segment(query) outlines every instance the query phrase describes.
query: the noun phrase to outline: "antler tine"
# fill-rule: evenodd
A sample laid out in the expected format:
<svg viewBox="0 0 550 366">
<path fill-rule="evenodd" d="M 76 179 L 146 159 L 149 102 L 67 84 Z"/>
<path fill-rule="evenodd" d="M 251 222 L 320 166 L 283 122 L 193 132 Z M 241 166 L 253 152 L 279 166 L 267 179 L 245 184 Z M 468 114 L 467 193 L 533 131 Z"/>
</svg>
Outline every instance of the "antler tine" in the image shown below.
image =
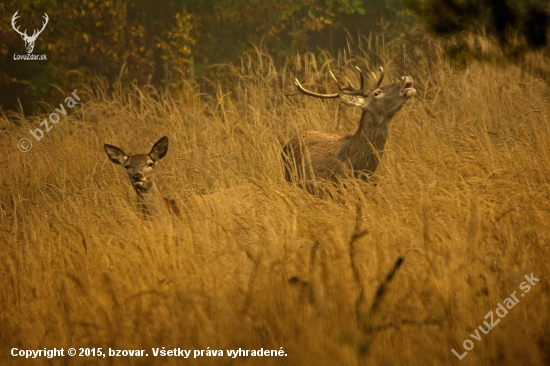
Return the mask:
<svg viewBox="0 0 550 366">
<path fill-rule="evenodd" d="M 340 85 L 337 79 L 331 70 L 329 70 L 329 72 L 331 76 L 335 82 L 339 90 L 343 92 L 344 91 L 342 87 Z"/>
<path fill-rule="evenodd" d="M 348 94 L 351 92 L 351 93 L 355 93 L 359 92 L 359 89 L 355 88 L 352 84 L 350 80 L 345 76 L 342 77 L 347 81 L 348 85 L 346 87 L 342 88 L 339 83 L 334 74 L 333 74 L 331 70 L 330 73 L 332 77 L 336 83 L 340 91 L 345 93 Z"/>
<path fill-rule="evenodd" d="M 380 66 L 381 74 L 375 86 L 375 88 L 379 88 L 381 84 L 384 77 L 385 72 L 384 71 L 383 67 Z"/>
<path fill-rule="evenodd" d="M 12 18 L 11 23 L 15 30 L 17 31 L 19 29 L 15 29 L 16 23 L 15 25 L 16 20 L 19 16 L 18 15 L 18 9 L 14 14 Z"/>
<path fill-rule="evenodd" d="M 47 14 L 45 13 L 43 17 L 44 19 L 45 17 L 45 22 L 43 22 L 43 26 L 41 31 L 39 32 L 42 32 L 47 24 L 48 24 L 49 18 Z"/>
<path fill-rule="evenodd" d="M 357 66 L 355 66 L 355 67 L 359 73 L 360 77 L 360 90 L 364 90 L 364 76 L 362 70 Z"/>
<path fill-rule="evenodd" d="M 18 15 L 18 9 L 14 14 L 12 18 L 12 19 L 11 23 L 13 28 L 16 32 L 22 36 L 25 35 L 26 37 L 26 29 L 24 33 L 19 30 L 19 26 L 16 27 L 16 20 L 19 16 Z"/>
<path fill-rule="evenodd" d="M 348 77 L 344 76 L 344 78 L 347 82 L 348 84 L 344 89 L 345 94 L 350 95 L 362 95 L 364 92 L 364 80 L 362 71 L 356 66 L 354 66 L 358 71 L 360 75 L 360 88 L 356 88 Z"/>
<path fill-rule="evenodd" d="M 327 94 L 322 94 L 313 92 L 308 90 L 303 87 L 297 78 L 296 77 L 294 81 L 299 91 L 303 94 L 314 97 L 319 98 L 337 98 L 339 97 L 339 93 Z"/>
<path fill-rule="evenodd" d="M 360 89 L 355 88 L 352 83 L 350 79 L 348 77 L 344 76 L 344 79 L 348 82 L 348 86 L 346 88 L 349 90 L 353 91 L 357 91 Z"/>
<path fill-rule="evenodd" d="M 35 37 L 35 33 L 36 34 L 36 38 L 39 34 L 43 33 L 42 32 L 45 28 L 48 23 L 49 19 L 48 15 L 45 12 L 45 15 L 43 17 L 45 18 L 45 22 L 43 22 L 43 24 L 42 29 L 38 31 L 36 29 L 34 32 L 32 37 Z"/>
</svg>

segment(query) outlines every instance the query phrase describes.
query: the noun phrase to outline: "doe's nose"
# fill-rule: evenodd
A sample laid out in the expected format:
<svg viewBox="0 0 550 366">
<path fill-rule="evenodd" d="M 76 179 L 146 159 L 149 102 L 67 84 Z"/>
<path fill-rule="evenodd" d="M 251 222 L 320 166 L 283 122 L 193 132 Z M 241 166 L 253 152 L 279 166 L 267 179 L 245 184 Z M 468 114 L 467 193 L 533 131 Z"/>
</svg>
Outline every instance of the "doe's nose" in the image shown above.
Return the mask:
<svg viewBox="0 0 550 366">
<path fill-rule="evenodd" d="M 132 174 L 132 180 L 135 181 L 139 181 L 143 179 L 143 174 L 139 172 L 135 172 L 137 173 Z"/>
</svg>

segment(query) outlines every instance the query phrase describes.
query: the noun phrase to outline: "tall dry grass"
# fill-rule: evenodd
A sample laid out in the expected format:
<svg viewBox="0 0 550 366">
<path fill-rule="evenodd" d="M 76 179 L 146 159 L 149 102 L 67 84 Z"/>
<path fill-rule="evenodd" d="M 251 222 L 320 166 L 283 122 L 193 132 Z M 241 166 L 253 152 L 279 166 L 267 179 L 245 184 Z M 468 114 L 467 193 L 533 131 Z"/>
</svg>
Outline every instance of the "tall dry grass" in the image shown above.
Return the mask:
<svg viewBox="0 0 550 366">
<path fill-rule="evenodd" d="M 291 91 L 290 72 L 277 69 L 266 56 L 230 69 L 235 87 L 206 96 L 189 87 L 177 98 L 148 89 L 125 92 L 99 85 L 78 91 L 82 99 L 72 115 L 64 118 L 28 153 L 19 152 L 16 143 L 45 118 L 16 115 L 1 120 L 0 199 L 0 364 L 29 364 L 33 362 L 10 356 L 11 348 L 25 349 L 94 347 L 147 350 L 148 358 L 110 359 L 113 364 L 358 365 L 480 365 L 550 364 L 549 278 L 550 202 L 550 91 L 547 85 L 514 69 L 474 63 L 466 71 L 453 71 L 441 62 L 429 70 L 420 66 L 411 72 L 419 91 L 392 122 L 390 142 L 372 184 L 350 181 L 345 189 L 333 190 L 336 200 L 316 198 L 283 182 L 280 145 L 303 128 L 343 134 L 354 132 L 361 111 L 301 96 L 286 98 L 282 92 Z M 169 153 L 157 166 L 157 183 L 166 195 L 176 199 L 195 194 L 207 194 L 250 182 L 257 187 L 252 211 L 234 212 L 230 196 L 205 217 L 142 221 L 135 208 L 135 194 L 121 168 L 111 163 L 103 151 L 103 143 L 116 144 L 131 153 L 145 153 L 164 134 L 170 138 Z M 204 357 L 193 360 L 153 357 L 151 347 L 194 349 L 284 349 L 287 357 Z M 516 290 L 531 272 L 540 282 L 480 341 L 470 338 L 486 314 Z M 299 74 L 305 85 L 329 89 L 326 69 L 309 60 Z M 50 361 L 54 364 L 107 363 L 103 359 L 67 357 Z M 405 261 L 378 296 L 379 287 L 401 255 Z M 460 362 L 450 349 L 462 353 L 466 338 L 476 346 Z M 330 67 L 343 70 L 346 62 L 332 61 Z"/>
</svg>

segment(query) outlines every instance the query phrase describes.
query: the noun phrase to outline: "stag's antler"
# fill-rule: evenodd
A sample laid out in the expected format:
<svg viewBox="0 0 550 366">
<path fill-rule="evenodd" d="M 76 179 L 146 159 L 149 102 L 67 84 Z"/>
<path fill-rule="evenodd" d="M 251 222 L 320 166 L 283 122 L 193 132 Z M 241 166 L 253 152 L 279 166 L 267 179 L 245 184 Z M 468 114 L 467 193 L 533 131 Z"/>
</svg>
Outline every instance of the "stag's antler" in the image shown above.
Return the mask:
<svg viewBox="0 0 550 366">
<path fill-rule="evenodd" d="M 375 85 L 375 89 L 379 88 L 381 84 L 384 77 L 385 71 L 384 73 L 384 69 L 380 66 L 381 74 L 376 84 Z M 374 73 L 373 74 L 375 77 Z"/>
<path fill-rule="evenodd" d="M 45 28 L 48 23 L 49 19 L 48 15 L 45 12 L 44 19 L 45 17 L 45 22 L 43 22 L 42 30 L 41 28 L 39 31 L 35 29 L 32 36 L 28 36 L 26 32 L 27 30 L 26 28 L 24 32 L 19 31 L 19 27 L 15 24 L 18 17 L 18 11 L 16 11 L 12 18 L 12 23 L 11 21 L 12 26 L 16 32 L 20 34 L 25 40 L 36 40 L 36 39 L 42 32 Z"/>
<path fill-rule="evenodd" d="M 43 17 L 45 18 L 45 22 L 43 22 L 43 25 L 41 30 L 39 31 L 35 30 L 30 38 L 32 38 L 36 39 L 42 32 L 45 28 L 48 23 L 49 19 L 48 15 L 45 12 L 45 15 Z"/>
<path fill-rule="evenodd" d="M 342 77 L 347 81 L 348 85 L 346 87 L 342 88 L 334 74 L 330 70 L 330 74 L 333 79 L 341 92 L 347 95 L 361 95 L 364 91 L 364 79 L 362 71 L 356 66 L 354 67 L 358 70 L 360 77 L 360 87 L 359 89 L 355 88 L 349 79 L 345 76 Z"/>
<path fill-rule="evenodd" d="M 16 28 L 16 20 L 18 17 L 18 11 L 16 11 L 13 16 L 12 19 L 11 24 L 14 30 L 23 37 L 28 37 L 27 33 L 26 35 L 26 29 L 24 33 L 23 34 L 20 30 L 19 32 L 19 27 Z"/>
<path fill-rule="evenodd" d="M 300 93 L 310 96 L 312 96 L 318 98 L 338 98 L 340 95 L 340 93 L 324 94 L 316 93 L 308 90 L 303 87 L 297 78 L 296 77 L 294 81 Z"/>
<path fill-rule="evenodd" d="M 359 67 L 355 66 L 355 67 L 359 73 L 360 79 L 360 88 L 355 88 L 347 77 L 344 76 L 344 78 L 348 83 L 346 87 L 341 87 L 339 82 L 333 72 L 329 71 L 331 76 L 335 82 L 339 90 L 339 93 L 326 94 L 322 94 L 310 91 L 304 88 L 296 78 L 294 81 L 298 88 L 299 93 L 318 98 L 336 98 L 346 96 L 366 96 L 367 91 L 366 90 L 363 72 Z M 381 75 L 375 85 L 375 89 L 379 88 L 381 84 L 384 77 L 384 71 L 382 67 L 380 67 L 381 71 Z"/>
</svg>

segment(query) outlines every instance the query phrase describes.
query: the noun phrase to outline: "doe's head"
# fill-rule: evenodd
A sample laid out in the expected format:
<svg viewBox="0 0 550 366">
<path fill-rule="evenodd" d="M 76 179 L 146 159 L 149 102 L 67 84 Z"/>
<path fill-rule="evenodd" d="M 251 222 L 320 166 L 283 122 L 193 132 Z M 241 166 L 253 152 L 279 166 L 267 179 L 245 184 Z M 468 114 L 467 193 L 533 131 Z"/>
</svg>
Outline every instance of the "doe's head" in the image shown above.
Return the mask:
<svg viewBox="0 0 550 366">
<path fill-rule="evenodd" d="M 104 149 L 111 161 L 116 164 L 123 165 L 129 177 L 131 183 L 136 191 L 147 191 L 154 185 L 153 176 L 153 171 L 157 161 L 161 159 L 167 154 L 168 148 L 168 139 L 165 135 L 154 144 L 151 151 L 147 154 L 137 154 L 129 156 L 124 151 L 117 147 L 107 144 L 104 145 Z"/>
</svg>

